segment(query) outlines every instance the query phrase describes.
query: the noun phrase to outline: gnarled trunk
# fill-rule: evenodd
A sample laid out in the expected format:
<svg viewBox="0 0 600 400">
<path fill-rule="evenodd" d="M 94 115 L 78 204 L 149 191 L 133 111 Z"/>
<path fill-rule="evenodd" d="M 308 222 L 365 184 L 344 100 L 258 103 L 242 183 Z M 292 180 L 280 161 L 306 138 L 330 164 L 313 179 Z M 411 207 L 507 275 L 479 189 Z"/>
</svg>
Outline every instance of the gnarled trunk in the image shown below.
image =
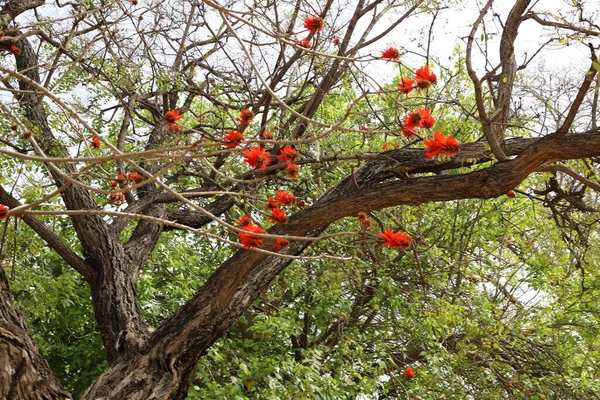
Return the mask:
<svg viewBox="0 0 600 400">
<path fill-rule="evenodd" d="M 40 355 L 35 345 L 28 334 L 24 317 L 12 304 L 8 283 L 5 272 L 0 265 L 0 399 L 30 400 L 46 400 L 71 399 L 70 394 L 62 388 L 51 372 L 47 363 Z"/>
</svg>

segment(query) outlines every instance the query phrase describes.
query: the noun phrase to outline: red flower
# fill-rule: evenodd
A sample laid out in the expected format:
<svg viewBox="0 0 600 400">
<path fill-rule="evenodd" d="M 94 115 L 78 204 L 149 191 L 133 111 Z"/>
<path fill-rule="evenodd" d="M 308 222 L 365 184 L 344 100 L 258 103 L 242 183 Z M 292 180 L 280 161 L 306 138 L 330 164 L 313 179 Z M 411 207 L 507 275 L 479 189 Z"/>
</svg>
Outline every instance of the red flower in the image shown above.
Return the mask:
<svg viewBox="0 0 600 400">
<path fill-rule="evenodd" d="M 437 84 L 437 78 L 435 74 L 428 69 L 430 68 L 426 65 L 418 69 L 415 74 L 415 78 L 417 82 L 418 89 L 427 89 L 433 85 Z"/>
<path fill-rule="evenodd" d="M 413 91 L 414 87 L 415 81 L 407 78 L 402 77 L 400 83 L 398 83 L 398 87 L 400 92 L 407 95 L 411 92 Z"/>
<path fill-rule="evenodd" d="M 225 146 L 229 148 L 238 147 L 236 146 L 240 145 L 244 138 L 243 134 L 241 132 L 233 130 L 229 130 L 231 131 L 226 131 L 224 138 L 223 138 L 225 142 Z"/>
<path fill-rule="evenodd" d="M 113 193 L 109 194 L 109 198 L 108 199 L 107 204 L 110 204 L 115 203 L 116 205 L 120 205 L 124 203 L 125 202 L 125 198 L 123 193 L 119 192 L 115 193 Z"/>
<path fill-rule="evenodd" d="M 382 146 L 382 149 L 386 150 L 389 149 L 390 145 L 388 143 L 384 143 Z"/>
<path fill-rule="evenodd" d="M 407 368 L 404 373 L 404 377 L 407 379 L 411 379 L 415 377 L 416 373 L 415 372 L 412 368 Z"/>
<path fill-rule="evenodd" d="M 123 184 L 127 183 L 127 175 L 123 174 L 119 174 L 115 177 L 115 181 L 117 181 L 117 183 L 123 183 Z"/>
<path fill-rule="evenodd" d="M 386 59 L 386 60 L 395 62 L 399 61 L 399 59 L 401 55 L 398 49 L 390 46 L 390 47 L 383 51 L 381 57 L 381 58 Z"/>
<path fill-rule="evenodd" d="M 299 169 L 298 165 L 293 163 L 289 162 L 285 170 L 288 174 L 288 176 L 292 179 L 297 179 L 298 175 Z"/>
<path fill-rule="evenodd" d="M 244 150 L 243 155 L 246 157 L 244 161 L 248 163 L 251 166 L 257 168 L 264 169 L 271 163 L 271 159 L 267 151 L 259 146 L 256 146 L 249 149 Z"/>
<path fill-rule="evenodd" d="M 128 177 L 130 181 L 134 182 L 135 183 L 139 183 L 143 181 L 143 177 L 137 172 L 135 171 L 131 171 L 133 172 L 130 172 Z"/>
<path fill-rule="evenodd" d="M 8 217 L 8 212 L 9 208 L 5 205 L 4 204 L 0 204 L 0 220 L 6 220 Z"/>
<path fill-rule="evenodd" d="M 385 239 L 384 246 L 395 248 L 399 248 L 406 249 L 410 246 L 411 242 L 411 237 L 403 232 L 399 232 L 395 233 L 390 229 L 385 229 L 379 236 L 384 239 Z"/>
<path fill-rule="evenodd" d="M 422 128 L 428 129 L 432 128 L 435 124 L 435 120 L 434 119 L 431 115 L 431 111 L 428 109 L 422 109 L 416 111 L 419 112 L 421 118 L 420 125 L 418 125 Z"/>
<path fill-rule="evenodd" d="M 272 214 L 268 217 L 274 224 L 286 223 L 288 222 L 288 218 L 283 211 L 279 208 L 275 208 L 273 209 L 272 210 Z"/>
<path fill-rule="evenodd" d="M 324 27 L 324 20 L 321 18 L 317 16 L 312 16 L 304 19 L 304 28 L 309 30 L 310 34 L 313 34 L 318 31 L 322 31 Z"/>
<path fill-rule="evenodd" d="M 14 44 L 10 46 L 9 52 L 13 55 L 17 55 L 17 56 L 21 55 L 21 49 Z"/>
<path fill-rule="evenodd" d="M 296 197 L 292 194 L 288 192 L 284 191 L 276 190 L 276 202 L 284 206 L 288 207 L 292 206 L 295 202 L 296 201 Z"/>
<path fill-rule="evenodd" d="M 402 128 L 402 132 L 404 136 L 410 139 L 411 138 L 415 135 L 414 127 L 410 127 L 404 126 Z"/>
<path fill-rule="evenodd" d="M 445 138 L 444 134 L 439 131 L 435 131 L 433 139 L 424 139 L 425 146 L 425 156 L 432 158 L 438 155 L 443 155 L 452 156 L 460 151 L 460 143 L 451 135 Z"/>
<path fill-rule="evenodd" d="M 311 44 L 309 39 L 297 40 L 296 38 L 296 42 L 298 45 L 307 49 L 309 49 L 311 48 Z"/>
<path fill-rule="evenodd" d="M 245 215 L 241 217 L 236 221 L 236 224 L 242 228 L 249 225 L 253 223 L 250 217 L 246 215 Z"/>
<path fill-rule="evenodd" d="M 516 195 L 514 191 L 510 191 L 506 193 L 506 196 L 510 198 L 514 198 Z"/>
<path fill-rule="evenodd" d="M 97 136 L 93 135 L 91 139 L 90 146 L 90 147 L 95 148 L 100 148 L 101 146 L 101 142 L 99 138 Z"/>
<path fill-rule="evenodd" d="M 421 115 L 420 113 L 415 111 L 412 111 L 404 117 L 402 121 L 402 125 L 403 129 L 414 132 L 415 128 L 420 126 L 421 119 Z"/>
<path fill-rule="evenodd" d="M 340 38 L 338 37 L 334 37 L 334 38 L 333 42 L 335 46 L 339 46 L 340 44 Z"/>
<path fill-rule="evenodd" d="M 119 185 L 119 183 L 115 180 L 111 180 L 109 183 L 109 187 L 112 187 L 110 188 L 116 189 Z"/>
<path fill-rule="evenodd" d="M 418 127 L 428 129 L 434 126 L 435 122 L 431 114 L 429 109 L 421 109 L 419 110 L 412 111 L 403 118 L 402 124 L 403 128 L 414 133 L 414 129 Z"/>
<path fill-rule="evenodd" d="M 281 163 L 288 162 L 292 162 L 296 159 L 298 154 L 296 150 L 292 147 L 288 145 L 287 145 L 280 149 L 280 155 L 276 157 Z"/>
<path fill-rule="evenodd" d="M 265 131 L 260 135 L 265 139 L 273 139 L 274 137 L 273 133 Z"/>
<path fill-rule="evenodd" d="M 279 207 L 279 205 L 275 198 L 276 197 L 269 197 L 267 202 L 266 209 L 270 209 L 272 210 Z"/>
<path fill-rule="evenodd" d="M 243 125 L 248 125 L 253 121 L 255 114 L 250 110 L 246 109 L 242 109 L 237 119 L 238 122 Z"/>
<path fill-rule="evenodd" d="M 120 184 L 124 184 L 127 183 L 128 179 L 127 175 L 123 174 L 118 174 L 116 178 L 115 179 L 116 182 Z"/>
<path fill-rule="evenodd" d="M 183 117 L 180 114 L 181 110 L 173 109 L 164 114 L 164 121 L 168 126 L 171 131 L 178 130 L 180 129 L 180 126 L 175 122 Z"/>
<path fill-rule="evenodd" d="M 368 127 L 365 125 L 361 125 L 360 128 L 361 131 L 368 131 Z"/>
<path fill-rule="evenodd" d="M 246 232 L 239 232 L 238 236 L 241 244 L 245 247 L 249 248 L 258 247 L 262 245 L 264 238 L 245 233 Z M 242 227 L 243 230 L 247 232 L 263 234 L 266 233 L 263 228 L 251 222 Z"/>
<path fill-rule="evenodd" d="M 278 250 L 284 249 L 285 248 L 289 246 L 289 241 L 286 239 L 281 238 L 277 238 L 276 237 L 275 242 L 273 245 L 273 249 Z"/>
</svg>

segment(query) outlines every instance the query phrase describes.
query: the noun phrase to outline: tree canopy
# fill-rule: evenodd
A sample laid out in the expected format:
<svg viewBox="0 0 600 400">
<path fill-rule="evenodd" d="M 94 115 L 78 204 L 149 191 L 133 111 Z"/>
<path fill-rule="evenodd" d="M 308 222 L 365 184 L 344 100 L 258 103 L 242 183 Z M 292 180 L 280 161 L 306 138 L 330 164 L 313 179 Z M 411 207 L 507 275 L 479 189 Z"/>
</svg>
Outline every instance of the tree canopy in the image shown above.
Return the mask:
<svg viewBox="0 0 600 400">
<path fill-rule="evenodd" d="M 600 131 L 597 127 L 600 17 L 592 1 L 488 1 L 386 0 L 263 1 L 93 0 L 80 1 L 0 0 L 0 129 L 0 399 L 571 399 L 600 397 L 599 254 Z"/>
</svg>

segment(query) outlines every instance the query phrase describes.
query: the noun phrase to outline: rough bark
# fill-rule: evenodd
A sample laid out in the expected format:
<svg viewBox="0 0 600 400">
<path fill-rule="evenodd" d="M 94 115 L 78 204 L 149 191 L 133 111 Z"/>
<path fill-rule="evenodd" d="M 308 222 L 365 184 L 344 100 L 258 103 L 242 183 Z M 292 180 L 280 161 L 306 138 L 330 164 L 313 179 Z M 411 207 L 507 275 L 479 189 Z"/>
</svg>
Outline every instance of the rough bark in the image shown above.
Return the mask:
<svg viewBox="0 0 600 400">
<path fill-rule="evenodd" d="M 0 267 L 0 399 L 11 400 L 46 400 L 71 399 L 70 394 L 62 388 L 51 372 L 47 363 L 40 355 L 35 345 L 28 334 L 25 320 L 22 314 L 13 307 L 10 295 L 8 280 L 2 267 Z"/>
<path fill-rule="evenodd" d="M 127 252 L 120 242 L 118 234 L 99 215 L 76 215 L 71 217 L 77 236 L 82 246 L 86 267 L 84 276 L 90 286 L 97 323 L 109 364 L 115 363 L 120 358 L 136 352 L 141 343 L 147 338 L 149 329 L 136 302 L 136 281 L 139 268 L 149 255 L 148 249 L 153 247 L 149 242 L 153 237 L 155 241 L 160 231 L 160 226 L 147 227 L 141 224 L 144 229 L 137 229 L 135 236 L 137 246 L 131 246 Z M 22 54 L 15 56 L 17 71 L 23 75 L 19 82 L 19 87 L 23 92 L 18 99 L 31 130 L 46 154 L 68 154 L 68 150 L 56 138 L 49 124 L 43 100 L 45 96 L 38 89 L 40 82 L 37 54 L 27 38 L 22 38 L 18 44 Z M 89 192 L 75 184 L 68 184 L 61 172 L 50 167 L 49 171 L 57 188 L 64 188 L 60 194 L 68 210 L 87 210 L 96 209 L 98 205 Z M 61 167 L 63 172 L 71 174 L 77 172 L 72 164 L 66 164 Z M 77 270 L 69 258 L 65 258 Z"/>
<path fill-rule="evenodd" d="M 126 245 L 121 244 L 119 233 L 127 223 L 124 217 L 111 227 L 98 215 L 78 215 L 71 218 L 82 246 L 84 259 L 71 251 L 37 219 L 27 216 L 24 220 L 68 262 L 85 277 L 90 287 L 98 328 L 102 337 L 110 367 L 84 394 L 83 399 L 167 399 L 178 387 L 184 394 L 197 361 L 206 351 L 268 287 L 271 281 L 290 264 L 291 260 L 250 251 L 239 251 L 216 271 L 197 294 L 155 332 L 151 334 L 136 303 L 136 281 L 139 270 L 150 254 L 163 229 L 162 225 L 147 221 L 140 221 Z M 555 135 L 542 139 L 513 139 L 503 143 L 502 154 L 518 156 L 485 169 L 465 174 L 446 172 L 454 168 L 493 161 L 484 142 L 464 145 L 462 155 L 442 163 L 426 159 L 422 150 L 410 149 L 387 152 L 373 158 L 327 193 L 315 205 L 292 216 L 287 225 L 274 227 L 269 232 L 275 235 L 317 236 L 332 222 L 360 211 L 370 211 L 400 205 L 416 205 L 427 202 L 475 198 L 492 198 L 503 194 L 517 185 L 544 163 L 560 160 L 600 156 L 600 133 L 596 131 L 562 137 Z M 0 359 L 7 360 L 0 367 L 0 395 L 10 398 L 67 398 L 68 394 L 56 382 L 28 336 L 23 319 L 10 303 L 7 281 L 2 273 L 0 284 Z M 18 99 L 28 121 L 44 149 L 66 153 L 54 136 L 48 123 L 42 95 L 35 87 L 39 83 L 38 62 L 34 49 L 26 38 L 19 41 L 22 54 L 16 57 L 17 68 L 25 77 L 18 82 L 23 93 Z M 484 130 L 496 125 L 502 129 L 493 135 L 499 146 L 509 115 L 509 104 L 516 67 L 513 48 L 521 17 L 531 1 L 519 0 L 510 15 L 501 49 L 504 62 L 503 73 L 508 78 L 499 85 L 498 105 L 494 119 L 483 112 Z M 186 210 L 167 209 L 163 203 L 178 201 L 172 194 L 155 192 L 148 187 L 139 193 L 140 199 L 128 210 L 160 218 L 175 219 L 195 228 L 210 222 L 206 216 Z M 338 82 L 349 63 L 335 59 L 323 75 L 320 87 L 299 110 L 304 117 L 313 117 L 325 95 Z M 71 210 L 88 210 L 98 207 L 91 194 L 76 185 L 70 185 L 61 193 L 66 207 Z M 27 9 L 44 3 L 38 0 L 7 2 L 2 13 L 5 22 Z M 207 208 L 218 215 L 235 204 L 231 197 L 222 196 Z M 302 52 L 298 52 L 272 79 L 270 86 L 274 90 Z M 343 55 L 358 19 L 365 12 L 360 1 L 341 49 Z M 294 129 L 294 137 L 302 137 L 306 126 L 294 116 L 289 119 L 286 128 Z M 156 126 L 148 148 L 161 147 L 165 127 Z M 301 254 L 311 243 L 299 241 L 292 244 L 287 254 Z M 267 107 L 272 100 L 270 94 L 263 92 L 256 108 Z M 50 171 L 57 187 L 65 186 L 64 177 L 56 171 Z M 440 173 L 444 175 L 411 177 L 411 174 Z M 5 191 L 0 191 L 0 198 L 15 202 Z M 75 168 L 66 164 L 63 169 L 66 173 L 75 172 Z"/>
<path fill-rule="evenodd" d="M 194 366 L 199 357 L 219 338 L 266 289 L 271 281 L 289 264 L 289 260 L 268 256 L 261 253 L 242 250 L 237 253 L 216 271 L 197 294 L 155 332 L 139 356 L 110 368 L 86 392 L 85 399 L 128 397 L 134 399 L 166 399 L 179 384 L 182 374 Z M 418 205 L 426 202 L 478 198 L 486 199 L 502 195 L 517 185 L 544 163 L 561 160 L 600 156 L 600 132 L 571 135 L 565 138 L 555 135 L 537 141 L 529 146 L 515 159 L 499 163 L 485 169 L 465 174 L 452 174 L 404 179 L 371 184 L 366 180 L 362 186 L 349 189 L 348 179 L 339 184 L 346 187 L 333 189 L 335 196 L 326 195 L 312 207 L 295 214 L 286 225 L 273 227 L 269 234 L 302 236 L 321 230 L 340 218 L 354 215 L 359 211 L 369 211 L 400 205 Z M 304 242 L 297 242 L 294 248 L 295 253 L 299 253 L 308 245 Z M 376 168 L 372 163 L 369 168 Z"/>
</svg>

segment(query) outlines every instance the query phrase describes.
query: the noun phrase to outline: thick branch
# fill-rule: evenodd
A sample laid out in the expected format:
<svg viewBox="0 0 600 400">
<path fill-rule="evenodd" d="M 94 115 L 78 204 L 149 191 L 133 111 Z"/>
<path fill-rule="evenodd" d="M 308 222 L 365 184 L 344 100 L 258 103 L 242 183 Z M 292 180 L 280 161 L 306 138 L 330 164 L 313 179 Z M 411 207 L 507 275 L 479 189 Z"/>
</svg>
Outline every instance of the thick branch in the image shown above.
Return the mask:
<svg viewBox="0 0 600 400">
<path fill-rule="evenodd" d="M 0 12 L 0 16 L 3 20 L 2 23 L 6 24 L 10 22 L 25 11 L 44 5 L 45 1 L 43 0 L 11 0 L 6 2 L 4 6 Z"/>
<path fill-rule="evenodd" d="M 20 218 L 32 229 L 58 254 L 72 267 L 84 277 L 88 282 L 93 281 L 94 277 L 94 272 L 91 266 L 86 263 L 85 260 L 75 253 L 60 237 L 37 218 L 31 215 L 24 215 Z M 0 185 L 0 203 L 6 205 L 11 208 L 16 208 L 22 204 L 11 195 Z"/>
<path fill-rule="evenodd" d="M 273 278 L 289 264 L 288 260 L 246 250 L 237 253 L 220 267 L 206 283 L 201 290 L 158 330 L 148 344 L 147 353 L 114 367 L 105 373 L 90 389 L 84 398 L 94 398 L 100 396 L 132 396 L 135 392 L 134 398 L 160 398 L 157 393 L 177 387 L 181 374 L 193 366 L 199 357 L 244 311 L 266 288 Z M 400 205 L 415 205 L 435 201 L 448 201 L 471 198 L 492 198 L 503 194 L 517 185 L 543 163 L 562 160 L 600 156 L 600 134 L 595 133 L 566 136 L 555 135 L 539 140 L 527 148 L 515 159 L 495 164 L 489 168 L 465 174 L 447 175 L 402 179 L 360 188 L 335 197 L 327 196 L 312 207 L 301 211 L 292 217 L 287 225 L 277 225 L 268 232 L 275 235 L 294 235 L 301 236 L 323 229 L 338 219 L 355 214 L 359 210 L 368 211 Z M 136 380 L 137 386 L 126 391 L 113 390 L 108 393 L 101 388 L 115 388 L 116 381 L 123 382 L 120 373 L 133 365 L 139 366 L 130 378 Z M 152 394 L 143 381 L 155 377 L 158 373 L 161 379 L 161 390 L 155 385 Z M 296 254 L 308 245 L 302 241 L 293 244 Z M 164 368 L 148 361 L 157 357 L 163 360 Z"/>
</svg>

